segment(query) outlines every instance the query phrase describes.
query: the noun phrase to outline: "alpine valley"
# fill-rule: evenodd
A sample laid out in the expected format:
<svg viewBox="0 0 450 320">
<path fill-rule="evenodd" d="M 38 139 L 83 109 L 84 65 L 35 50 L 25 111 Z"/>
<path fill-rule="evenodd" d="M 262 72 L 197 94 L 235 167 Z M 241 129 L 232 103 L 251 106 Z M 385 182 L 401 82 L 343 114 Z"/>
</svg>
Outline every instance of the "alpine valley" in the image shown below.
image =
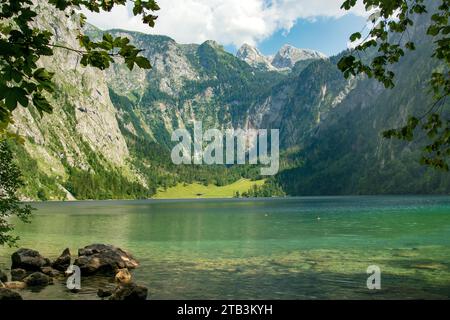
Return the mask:
<svg viewBox="0 0 450 320">
<path fill-rule="evenodd" d="M 417 49 L 403 58 L 395 67 L 396 88 L 388 91 L 375 81 L 362 77 L 345 79 L 336 65 L 341 55 L 328 57 L 316 51 L 299 49 L 285 44 L 274 57 L 266 57 L 255 48 L 246 44 L 234 56 L 213 40 L 199 44 L 180 44 L 168 37 L 120 30 L 108 30 L 115 36 L 127 36 L 151 62 L 153 67 L 149 71 L 137 68 L 130 72 L 122 63 L 115 64 L 105 72 L 81 66 L 77 53 L 55 48 L 55 56 L 39 61 L 55 73 L 56 93 L 52 96 L 53 114 L 41 116 L 32 108 L 20 108 L 15 113 L 11 131 L 22 136 L 24 141 L 13 145 L 26 184 L 22 191 L 23 198 L 31 200 L 116 199 L 150 198 L 169 190 L 206 186 L 226 190 L 226 196 L 240 195 L 251 196 L 374 194 L 450 194 L 450 175 L 420 166 L 419 159 L 426 137 L 410 143 L 384 139 L 381 134 L 383 130 L 403 126 L 410 114 L 420 115 L 433 99 L 427 93 L 427 81 L 431 69 L 440 67 L 429 59 L 433 49 L 431 39 L 425 35 L 427 17 L 419 19 L 410 35 L 415 41 Z M 250 165 L 220 166 L 176 166 L 170 161 L 171 134 L 177 127 L 192 130 L 194 121 L 202 121 L 205 128 L 280 129 L 281 166 L 278 175 L 269 178 L 259 176 L 259 168 Z M 38 4 L 39 20 L 35 23 L 54 32 L 54 43 L 77 48 L 76 36 L 81 31 L 96 39 L 104 32 L 91 25 L 81 26 L 77 16 L 71 18 L 42 4 Z M 200 198 L 203 192 L 195 192 Z"/>
</svg>

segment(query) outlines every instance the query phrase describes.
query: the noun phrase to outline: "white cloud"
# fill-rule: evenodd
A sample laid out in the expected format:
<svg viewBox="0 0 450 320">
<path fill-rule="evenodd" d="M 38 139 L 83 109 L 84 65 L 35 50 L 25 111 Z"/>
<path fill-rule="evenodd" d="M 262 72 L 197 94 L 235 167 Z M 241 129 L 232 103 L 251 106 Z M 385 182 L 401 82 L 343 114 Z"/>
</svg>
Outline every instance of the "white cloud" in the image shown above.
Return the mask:
<svg viewBox="0 0 450 320">
<path fill-rule="evenodd" d="M 244 43 L 255 44 L 269 37 L 279 30 L 289 31 L 298 19 L 314 19 L 318 17 L 339 17 L 345 15 L 346 11 L 339 9 L 343 0 L 157 0 L 161 10 L 156 14 L 159 16 L 154 29 L 144 25 L 139 17 L 134 17 L 131 13 L 131 5 L 114 8 L 112 12 L 96 14 L 84 11 L 89 22 L 103 29 L 120 28 L 148 33 L 167 35 L 182 43 L 200 43 L 206 40 L 216 40 L 222 44 L 239 46 Z M 351 12 L 360 15 L 365 14 L 361 4 Z"/>
</svg>

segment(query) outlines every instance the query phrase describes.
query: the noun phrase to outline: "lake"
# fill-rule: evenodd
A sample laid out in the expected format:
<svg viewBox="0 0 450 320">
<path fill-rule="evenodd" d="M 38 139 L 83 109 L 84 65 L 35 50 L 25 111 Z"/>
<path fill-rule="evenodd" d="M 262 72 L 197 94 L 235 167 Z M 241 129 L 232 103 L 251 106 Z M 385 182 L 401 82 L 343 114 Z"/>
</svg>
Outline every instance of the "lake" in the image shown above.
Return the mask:
<svg viewBox="0 0 450 320">
<path fill-rule="evenodd" d="M 450 196 L 378 196 L 373 197 L 312 197 L 269 199 L 103 201 L 34 203 L 36 210 L 31 224 L 17 224 L 17 233 L 22 237 L 18 245 L 35 249 L 45 256 L 55 258 L 68 246 L 75 255 L 77 249 L 93 243 L 114 244 L 132 253 L 142 265 L 133 272 L 136 282 L 149 287 L 149 299 L 421 299 L 448 299 L 450 295 Z M 83 277 L 81 291 L 75 294 L 67 291 L 63 279 L 39 291 L 22 290 L 21 294 L 26 299 L 97 299 L 96 292 L 99 287 L 113 288 L 114 284 L 110 278 L 96 277 L 90 279 Z M 372 264 L 381 268 L 381 290 L 368 290 L 366 270 Z M 10 268 L 10 256 L 16 249 L 0 248 L 0 270 Z"/>
</svg>

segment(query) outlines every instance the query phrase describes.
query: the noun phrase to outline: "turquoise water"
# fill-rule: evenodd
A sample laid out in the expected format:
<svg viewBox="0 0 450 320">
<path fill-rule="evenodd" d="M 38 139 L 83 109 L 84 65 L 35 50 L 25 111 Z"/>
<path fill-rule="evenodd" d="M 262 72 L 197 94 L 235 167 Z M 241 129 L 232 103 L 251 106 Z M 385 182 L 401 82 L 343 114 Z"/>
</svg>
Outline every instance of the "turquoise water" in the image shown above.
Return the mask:
<svg viewBox="0 0 450 320">
<path fill-rule="evenodd" d="M 32 224 L 17 224 L 17 232 L 21 237 L 20 246 L 32 248 L 51 258 L 56 257 L 66 246 L 75 254 L 79 248 L 92 243 L 110 243 L 128 250 L 142 263 L 133 273 L 136 281 L 149 287 L 149 299 L 425 299 L 450 297 L 450 197 L 384 197 L 322 197 L 252 200 L 171 200 L 74 202 L 33 204 L 37 209 Z M 63 279 L 40 291 L 21 290 L 22 295 L 28 299 L 96 299 L 95 293 L 99 287 L 114 287 L 110 278 L 83 278 L 81 292 L 74 294 L 66 290 Z M 366 270 L 369 265 L 378 265 L 381 269 L 382 290 L 368 290 L 366 286 Z M 5 269 L 10 267 L 10 255 L 15 249 L 0 248 L 0 268 Z"/>
</svg>

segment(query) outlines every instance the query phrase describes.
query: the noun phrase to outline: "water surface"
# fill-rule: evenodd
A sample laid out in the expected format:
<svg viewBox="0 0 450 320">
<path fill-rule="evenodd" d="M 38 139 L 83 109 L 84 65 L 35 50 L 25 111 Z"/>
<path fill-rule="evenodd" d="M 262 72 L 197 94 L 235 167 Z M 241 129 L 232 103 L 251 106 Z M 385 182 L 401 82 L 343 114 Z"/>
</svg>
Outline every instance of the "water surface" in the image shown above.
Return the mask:
<svg viewBox="0 0 450 320">
<path fill-rule="evenodd" d="M 133 273 L 136 281 L 149 287 L 149 299 L 413 299 L 450 298 L 450 197 L 384 197 L 322 197 L 252 200 L 166 200 L 67 202 L 33 204 L 37 209 L 32 224 L 17 224 L 17 232 L 21 237 L 20 246 L 36 249 L 46 256 L 54 259 L 67 246 L 75 254 L 79 248 L 92 243 L 110 243 L 128 250 L 142 263 Z M 22 290 L 21 294 L 27 299 L 95 299 L 98 287 L 114 287 L 110 278 L 83 278 L 81 292 L 76 294 L 67 291 L 62 280 L 39 291 Z M 366 288 L 366 270 L 369 265 L 378 265 L 382 272 L 382 290 L 371 291 Z M 10 268 L 10 255 L 15 249 L 0 248 L 0 269 Z"/>
</svg>

